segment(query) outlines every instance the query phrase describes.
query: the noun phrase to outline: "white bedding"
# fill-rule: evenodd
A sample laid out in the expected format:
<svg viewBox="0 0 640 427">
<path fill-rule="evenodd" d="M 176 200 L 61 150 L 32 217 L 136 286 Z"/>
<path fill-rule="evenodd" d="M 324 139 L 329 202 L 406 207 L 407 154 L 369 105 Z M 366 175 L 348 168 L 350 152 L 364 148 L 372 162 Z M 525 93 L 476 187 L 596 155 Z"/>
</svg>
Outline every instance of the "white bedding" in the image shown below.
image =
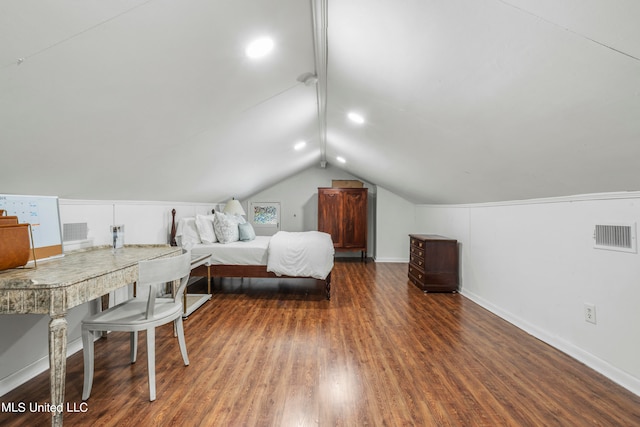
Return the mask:
<svg viewBox="0 0 640 427">
<path fill-rule="evenodd" d="M 208 254 L 212 255 L 211 260 L 211 265 L 267 265 L 267 252 L 271 236 L 256 236 L 255 240 L 245 241 L 239 241 L 225 244 L 219 243 L 206 244 L 202 243 L 193 245 L 191 251 L 193 255 L 201 255 Z"/>
<path fill-rule="evenodd" d="M 268 271 L 280 276 L 309 277 L 324 280 L 333 268 L 334 247 L 330 235 L 326 233 L 314 231 L 304 232 L 288 232 L 280 231 L 272 236 L 258 236 L 253 240 L 228 243 L 194 244 L 191 249 L 193 255 L 211 254 L 210 265 L 266 265 Z"/>
<path fill-rule="evenodd" d="M 283 275 L 297 277 L 311 277 L 324 280 L 333 268 L 334 247 L 330 235 L 326 233 L 314 231 L 304 232 L 286 232 L 280 231 L 271 237 L 269 245 L 267 264 L 267 271 L 272 272 L 279 276 Z"/>
</svg>

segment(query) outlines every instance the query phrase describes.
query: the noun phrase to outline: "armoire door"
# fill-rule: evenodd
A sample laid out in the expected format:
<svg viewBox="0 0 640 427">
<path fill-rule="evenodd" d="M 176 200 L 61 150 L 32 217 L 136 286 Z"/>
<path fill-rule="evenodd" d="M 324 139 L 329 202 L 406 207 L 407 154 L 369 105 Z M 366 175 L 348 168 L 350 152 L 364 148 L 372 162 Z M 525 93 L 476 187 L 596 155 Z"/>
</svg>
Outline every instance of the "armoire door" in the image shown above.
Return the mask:
<svg viewBox="0 0 640 427">
<path fill-rule="evenodd" d="M 319 189 L 318 196 L 318 230 L 330 234 L 334 244 L 334 247 L 338 248 L 343 247 L 342 232 L 342 219 L 343 205 L 340 190 L 327 188 Z"/>
<path fill-rule="evenodd" d="M 367 223 L 367 193 L 366 189 L 348 189 L 343 191 L 343 248 L 361 248 L 366 251 Z"/>
</svg>

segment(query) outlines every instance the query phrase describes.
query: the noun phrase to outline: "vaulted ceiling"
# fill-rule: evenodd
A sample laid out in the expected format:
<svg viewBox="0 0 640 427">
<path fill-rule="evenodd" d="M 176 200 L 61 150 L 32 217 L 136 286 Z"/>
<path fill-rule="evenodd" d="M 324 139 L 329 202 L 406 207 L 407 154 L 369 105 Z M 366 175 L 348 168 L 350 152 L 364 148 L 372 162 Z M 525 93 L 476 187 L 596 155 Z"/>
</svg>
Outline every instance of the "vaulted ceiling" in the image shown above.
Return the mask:
<svg viewBox="0 0 640 427">
<path fill-rule="evenodd" d="M 213 202 L 250 195 L 324 161 L 418 203 L 467 203 L 640 189 L 640 24 L 640 3 L 630 0 L 145 0 L 77 1 L 3 0 L 0 5 L 0 193 L 57 195 L 63 198 Z M 271 36 L 275 45 L 270 55 L 254 60 L 245 55 L 245 46 L 256 37 Z M 359 125 L 346 119 L 349 112 L 361 113 L 365 121 Z M 317 76 L 317 83 L 299 81 L 305 72 Z M 308 143 L 300 152 L 292 147 L 302 139 Z"/>
</svg>

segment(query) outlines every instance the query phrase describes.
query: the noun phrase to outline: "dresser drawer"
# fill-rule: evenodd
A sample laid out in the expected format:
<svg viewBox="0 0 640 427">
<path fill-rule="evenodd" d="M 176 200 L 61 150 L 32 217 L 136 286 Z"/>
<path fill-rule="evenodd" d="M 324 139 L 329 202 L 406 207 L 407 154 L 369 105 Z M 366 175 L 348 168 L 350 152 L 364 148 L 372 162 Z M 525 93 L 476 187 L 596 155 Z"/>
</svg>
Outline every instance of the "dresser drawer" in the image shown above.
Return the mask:
<svg viewBox="0 0 640 427">
<path fill-rule="evenodd" d="M 410 254 L 416 256 L 424 258 L 425 252 L 424 248 L 413 245 L 411 245 L 410 248 Z"/>
<path fill-rule="evenodd" d="M 423 290 L 425 290 L 424 275 L 424 273 L 419 271 L 414 268 L 412 269 L 410 265 L 409 270 L 408 277 L 411 282 L 418 287 Z"/>
<path fill-rule="evenodd" d="M 416 247 L 417 248 L 424 248 L 424 241 L 416 238 L 412 238 L 411 237 L 410 242 L 411 245 Z"/>
<path fill-rule="evenodd" d="M 418 281 L 424 282 L 425 273 L 424 270 L 419 268 L 415 265 L 410 263 L 408 269 L 408 273 L 410 276 L 414 276 Z"/>
<path fill-rule="evenodd" d="M 410 255 L 410 263 L 416 265 L 414 266 L 418 267 L 424 271 L 425 263 L 425 258 L 422 256 Z"/>
</svg>

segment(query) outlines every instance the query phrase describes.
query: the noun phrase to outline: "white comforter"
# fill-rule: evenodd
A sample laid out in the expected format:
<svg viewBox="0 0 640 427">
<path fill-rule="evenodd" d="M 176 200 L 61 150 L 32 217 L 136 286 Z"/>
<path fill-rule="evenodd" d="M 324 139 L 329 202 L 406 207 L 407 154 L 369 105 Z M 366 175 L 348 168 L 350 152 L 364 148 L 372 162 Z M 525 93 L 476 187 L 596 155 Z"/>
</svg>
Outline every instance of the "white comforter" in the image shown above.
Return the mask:
<svg viewBox="0 0 640 427">
<path fill-rule="evenodd" d="M 324 280 L 333 268 L 334 250 L 333 243 L 329 234 L 315 231 L 301 232 L 288 232 L 280 231 L 271 237 L 268 250 L 267 271 L 272 272 L 279 276 L 310 277 Z"/>
</svg>

